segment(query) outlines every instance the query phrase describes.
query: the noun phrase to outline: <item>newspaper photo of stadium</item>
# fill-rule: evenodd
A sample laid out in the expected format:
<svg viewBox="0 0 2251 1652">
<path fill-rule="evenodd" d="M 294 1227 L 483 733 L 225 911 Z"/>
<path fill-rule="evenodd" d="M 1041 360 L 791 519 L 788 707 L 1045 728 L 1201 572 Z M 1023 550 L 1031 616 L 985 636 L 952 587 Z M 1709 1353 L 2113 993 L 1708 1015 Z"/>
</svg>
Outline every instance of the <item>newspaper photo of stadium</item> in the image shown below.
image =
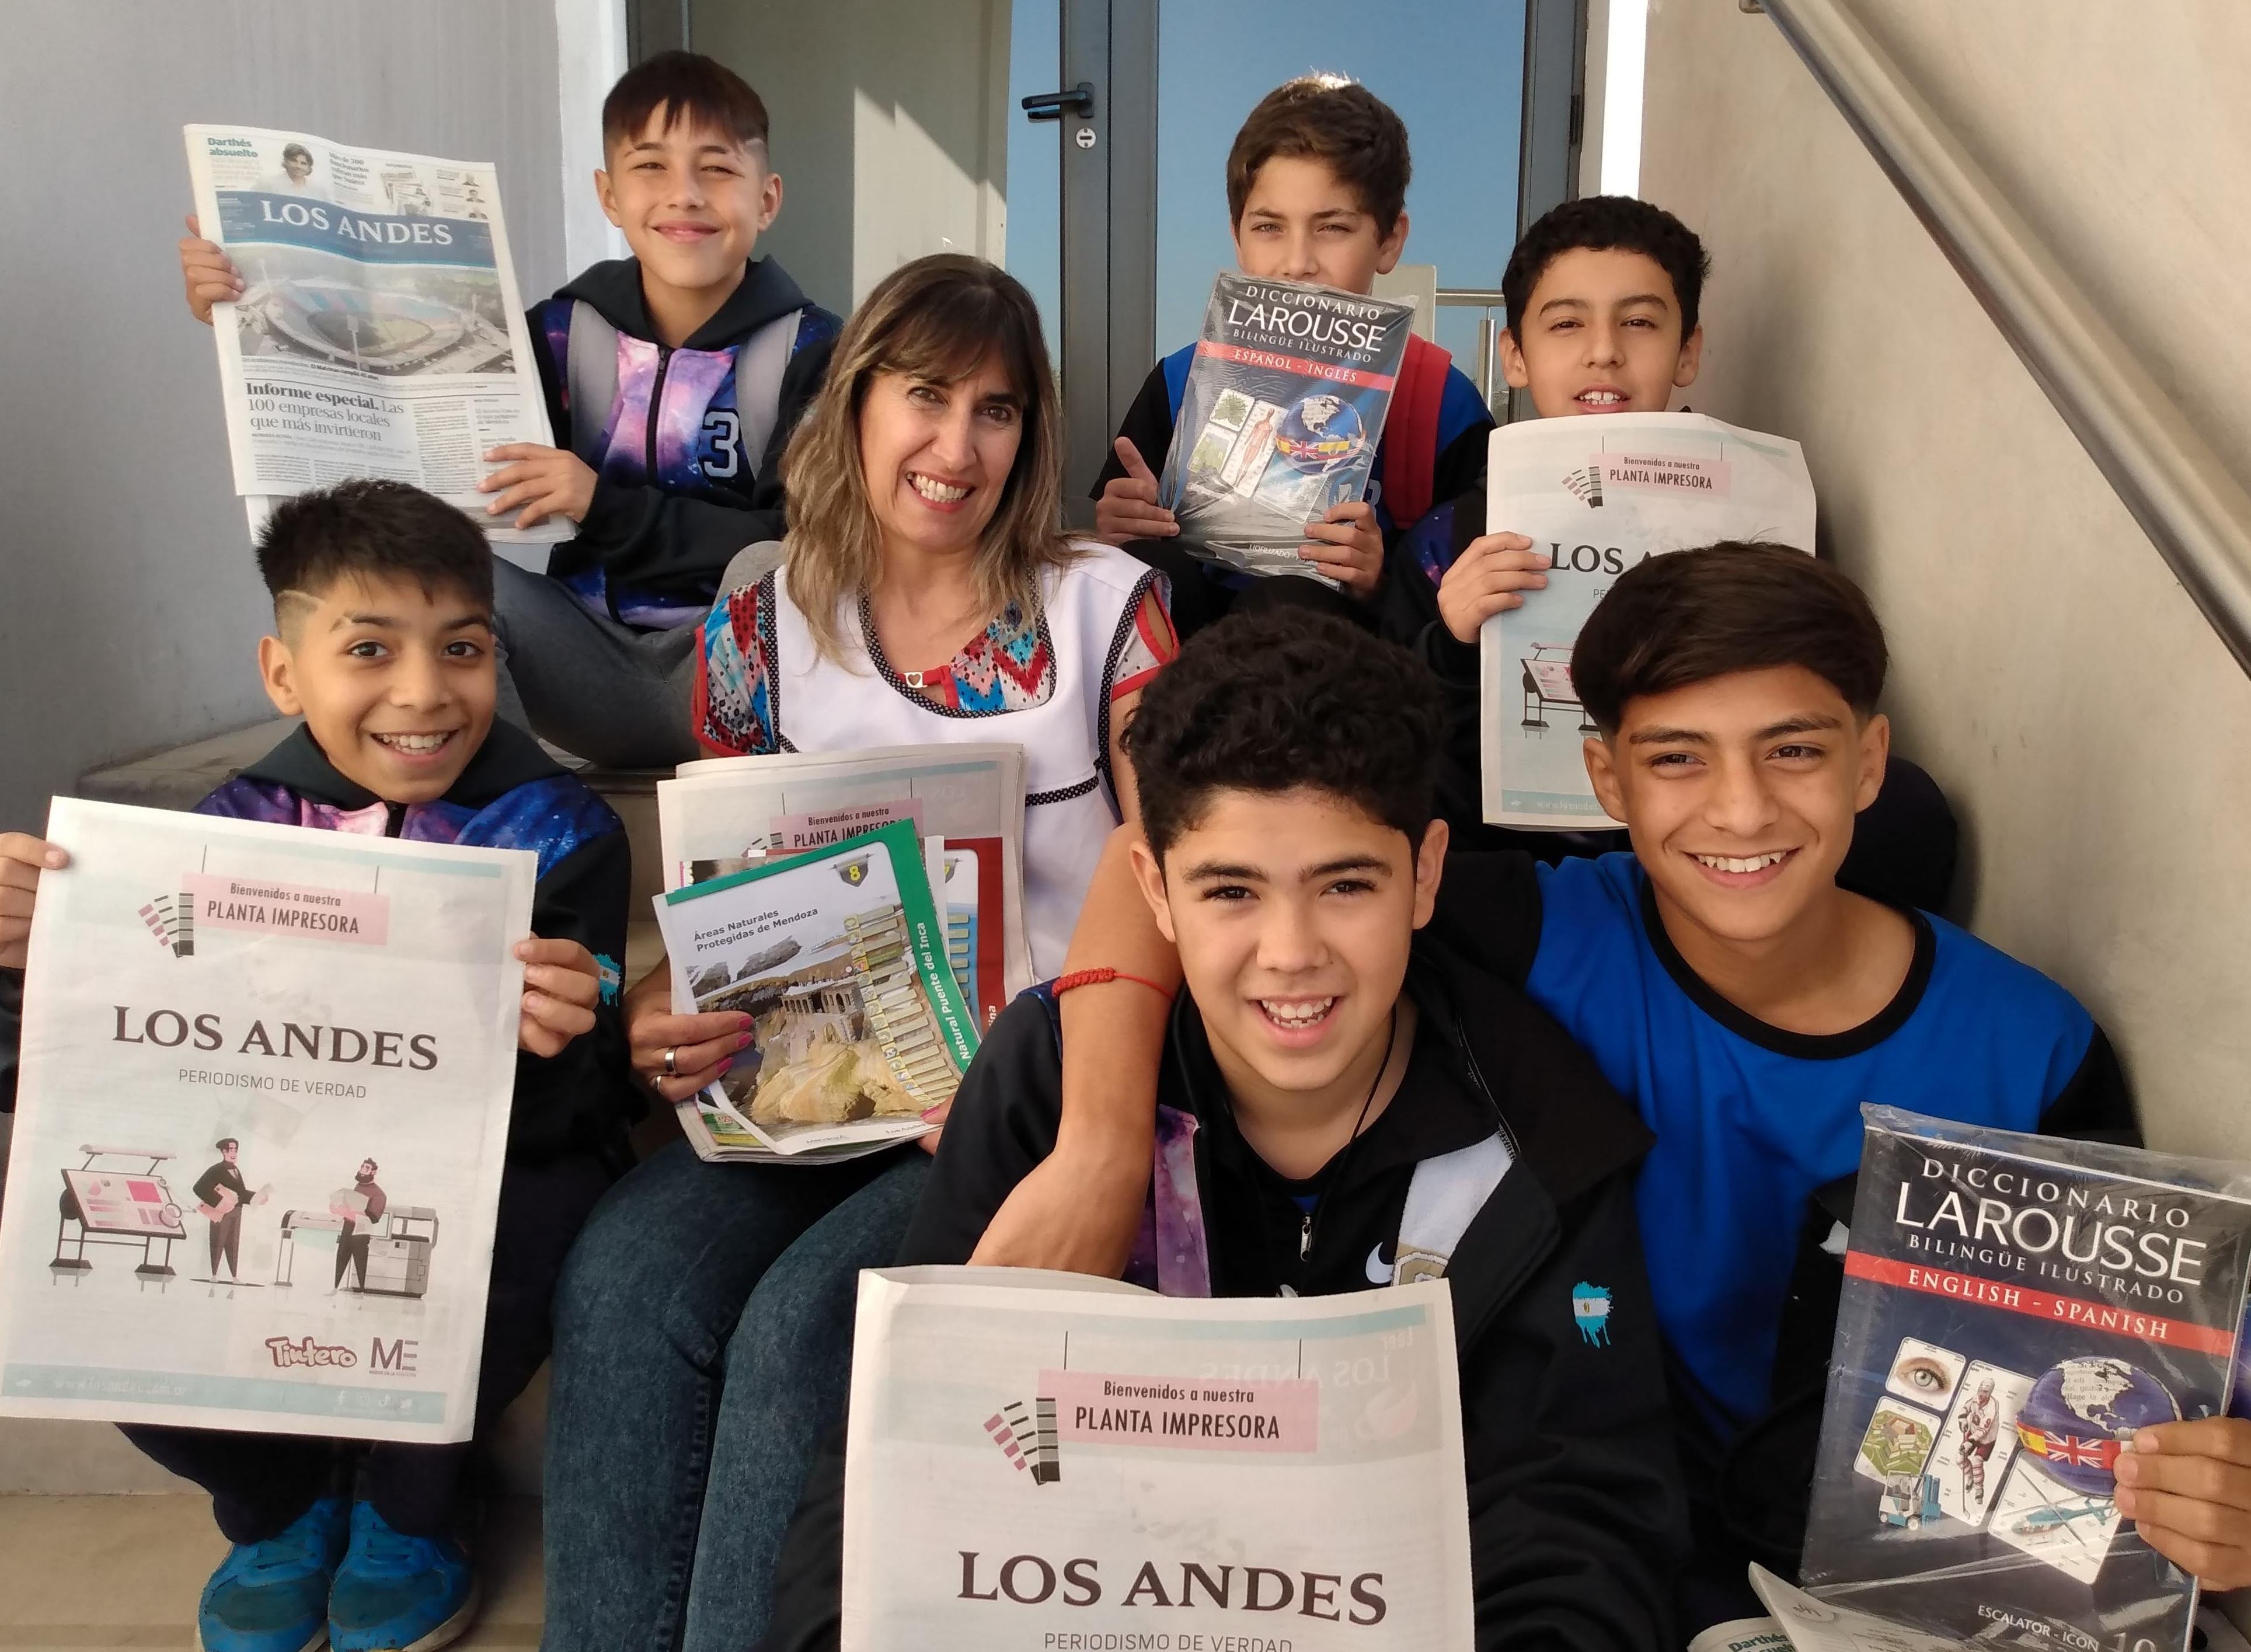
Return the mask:
<svg viewBox="0 0 2251 1652">
<path fill-rule="evenodd" d="M 959 1076 L 945 1051 L 934 1008 L 911 961 L 904 910 L 895 900 L 843 916 L 842 930 L 807 944 L 795 938 L 770 939 L 741 955 L 697 965 L 689 978 L 696 1013 L 732 1012 L 751 1015 L 755 1038 L 719 1083 L 731 1102 L 760 1131 L 778 1141 L 799 1131 L 863 1120 L 912 1118 L 951 1098 Z"/>
<path fill-rule="evenodd" d="M 311 248 L 251 244 L 236 252 L 246 287 L 236 308 L 244 356 L 288 356 L 386 377 L 465 374 L 505 374 L 516 371 L 498 273 L 492 269 L 363 264 Z"/>
</svg>

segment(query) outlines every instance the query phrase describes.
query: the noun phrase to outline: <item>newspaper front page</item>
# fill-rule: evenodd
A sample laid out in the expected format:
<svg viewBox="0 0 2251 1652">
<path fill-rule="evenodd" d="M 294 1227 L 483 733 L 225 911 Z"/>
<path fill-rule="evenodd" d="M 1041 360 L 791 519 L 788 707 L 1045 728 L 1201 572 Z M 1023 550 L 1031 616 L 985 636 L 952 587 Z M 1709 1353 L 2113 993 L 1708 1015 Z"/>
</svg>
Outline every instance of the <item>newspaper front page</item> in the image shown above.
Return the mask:
<svg viewBox="0 0 2251 1652">
<path fill-rule="evenodd" d="M 0 1225 L 0 1414 L 439 1443 L 468 1440 L 472 1428 L 496 1206 L 514 1084 L 523 967 L 510 949 L 529 932 L 536 858 L 527 853 L 423 844 L 58 798 L 47 835 L 71 851 L 71 866 L 43 877 L 29 951 L 18 1108 Z"/>
<path fill-rule="evenodd" d="M 1521 533 L 1552 560 L 1546 587 L 1486 621 L 1480 633 L 1480 758 L 1484 819 L 1493 824 L 1562 830 L 1615 828 L 1594 796 L 1584 769 L 1583 740 L 1596 731 L 1574 688 L 1569 667 L 1580 629 L 1618 576 L 1651 556 L 1728 539 L 1770 541 L 1811 553 L 1815 522 L 1814 491 L 1798 445 L 1689 412 L 1545 418 L 1500 426 L 1489 439 L 1487 533 Z"/>
<path fill-rule="evenodd" d="M 1035 1652 L 1054 1648 L 1289 1648 L 1292 1652 L 1365 1652 L 1403 1647 L 1465 1652 L 1473 1646 L 1472 1593 L 1458 1373 L 1448 1287 L 1438 1280 L 1332 1297 L 1195 1300 L 1161 1297 L 1112 1281 L 1016 1270 L 924 1268 L 862 1274 L 847 1448 L 842 1642 L 844 1652 Z"/>
<path fill-rule="evenodd" d="M 276 500 L 359 476 L 412 482 L 487 521 L 477 486 L 488 447 L 511 442 L 553 444 L 509 250 L 494 166 L 339 145 L 308 134 L 190 124 L 184 133 L 197 211 L 204 234 L 226 248 L 246 284 L 241 299 L 212 310 L 237 494 L 245 497 L 253 529 Z M 552 541 L 570 536 L 571 525 L 561 521 L 527 531 L 495 526 L 494 537 Z"/>
</svg>

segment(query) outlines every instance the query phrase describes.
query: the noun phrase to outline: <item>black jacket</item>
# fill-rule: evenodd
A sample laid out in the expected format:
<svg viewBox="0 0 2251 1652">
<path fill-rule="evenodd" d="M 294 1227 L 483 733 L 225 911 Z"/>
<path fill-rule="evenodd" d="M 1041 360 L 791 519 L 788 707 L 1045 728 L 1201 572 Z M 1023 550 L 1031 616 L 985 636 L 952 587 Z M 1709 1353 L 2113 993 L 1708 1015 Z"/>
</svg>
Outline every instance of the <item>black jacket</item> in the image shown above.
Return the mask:
<svg viewBox="0 0 2251 1652">
<path fill-rule="evenodd" d="M 1243 1142 L 1194 1005 L 1184 998 L 1174 1015 L 1159 1100 L 1197 1116 L 1196 1173 L 1209 1235 L 1213 1287 L 1217 1295 L 1326 1294 L 1368 1288 L 1370 1263 L 1393 1249 L 1414 1165 L 1503 1131 L 1516 1161 L 1463 1236 L 1450 1265 L 1460 1369 L 1479 1648 L 1670 1648 L 1673 1577 L 1687 1548 L 1686 1507 L 1670 1435 L 1660 1351 L 1633 1215 L 1631 1176 L 1648 1135 L 1582 1051 L 1519 992 L 1421 937 L 1409 987 L 1423 1013 L 1408 1073 L 1389 1108 L 1317 1178 L 1294 1185 L 1273 1172 Z M 964 1261 L 1009 1190 L 1052 1149 L 1061 1108 L 1061 1049 L 1046 1001 L 1027 994 L 998 1018 L 958 1096 L 901 1264 Z M 842 1441 L 833 1437 L 814 1467 L 780 1559 L 769 1652 L 835 1647 L 841 1584 Z M 1573 1286 L 1584 1282 L 1610 1288 L 1611 1346 L 1593 1346 L 1574 1325 Z M 1323 1194 L 1309 1257 L 1299 1257 L 1306 1216 L 1292 1194 Z"/>
<path fill-rule="evenodd" d="M 763 454 L 713 450 L 710 464 L 696 459 L 726 426 L 710 425 L 702 408 L 678 404 L 686 385 L 667 384 L 671 349 L 655 346 L 653 380 L 636 393 L 661 401 L 696 447 L 669 452 L 661 432 L 652 432 L 644 454 L 619 456 L 601 468 L 592 503 L 573 541 L 555 549 L 550 571 L 564 578 L 599 569 L 612 593 L 613 608 L 638 601 L 709 602 L 730 559 L 745 545 L 784 537 L 785 527 L 780 457 L 800 415 L 821 384 L 841 324 L 835 315 L 813 305 L 775 259 L 755 259 L 726 303 L 681 348 L 696 351 L 731 352 L 764 326 L 795 310 L 803 312 L 794 349 L 781 381 L 778 417 Z M 572 303 L 585 301 L 624 335 L 654 342 L 636 259 L 596 263 L 530 314 L 532 343 L 558 446 L 571 450 L 574 437 L 564 366 Z"/>
<path fill-rule="evenodd" d="M 520 1052 L 507 1155 L 511 1162 L 537 1162 L 578 1149 L 615 1151 L 627 1125 L 646 1110 L 630 1075 L 619 1001 L 631 874 L 630 847 L 621 822 L 600 798 L 545 755 L 532 738 L 511 724 L 495 720 L 483 743 L 442 799 L 406 806 L 385 802 L 338 772 L 303 726 L 197 805 L 206 814 L 336 830 L 340 816 L 384 810 L 384 834 L 406 840 L 532 851 L 538 858 L 531 932 L 543 938 L 575 940 L 586 947 L 606 973 L 594 1028 L 551 1059 Z"/>
</svg>

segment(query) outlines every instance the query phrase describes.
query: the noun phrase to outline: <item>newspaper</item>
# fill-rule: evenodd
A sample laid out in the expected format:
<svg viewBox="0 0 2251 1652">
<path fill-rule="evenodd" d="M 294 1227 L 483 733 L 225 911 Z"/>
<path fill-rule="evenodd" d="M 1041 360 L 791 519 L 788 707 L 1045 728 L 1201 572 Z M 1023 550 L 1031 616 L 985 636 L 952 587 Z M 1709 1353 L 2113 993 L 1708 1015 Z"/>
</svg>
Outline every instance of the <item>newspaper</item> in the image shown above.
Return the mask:
<svg viewBox="0 0 2251 1652">
<path fill-rule="evenodd" d="M 1319 521 L 1333 506 L 1363 498 L 1411 328 L 1413 305 L 1315 286 L 1259 280 L 1222 272 L 1215 282 L 1161 477 L 1160 499 L 1179 519 L 1181 545 L 1195 555 L 1254 574 L 1301 576 L 1334 585 L 1299 555 L 1306 524 Z"/>
<path fill-rule="evenodd" d="M 1110 1280 L 1008 1269 L 915 1268 L 862 1274 L 847 1440 L 842 1635 L 842 1652 L 986 1652 L 989 1648 L 1259 1647 L 1317 1652 L 1393 1646 L 1465 1652 L 1474 1644 L 1467 1507 L 1455 1344 L 1447 1285 L 1436 1280 L 1333 1297 L 1198 1300 L 1161 1297 Z"/>
<path fill-rule="evenodd" d="M 510 950 L 530 930 L 536 857 L 58 798 L 47 834 L 71 851 L 71 867 L 43 878 L 31 940 L 18 1108 L 0 1222 L 0 1413 L 436 1443 L 471 1437 L 496 1206 L 514 1085 L 523 968 Z"/>
<path fill-rule="evenodd" d="M 1490 823 L 1552 829 L 1598 829 L 1617 826 L 1593 796 L 1583 763 L 1583 739 L 1596 731 L 1571 683 L 1570 663 L 1579 631 L 1617 576 L 1655 554 L 1727 540 L 1766 540 L 1811 551 L 1816 514 L 1811 481 L 1797 444 L 1688 412 L 1562 418 L 1504 425 L 1489 439 L 1487 531 L 1524 534 L 1552 561 L 1546 587 L 1486 622 L 1480 635 L 1480 740 L 1484 819 Z"/>
<path fill-rule="evenodd" d="M 664 883 L 668 890 L 740 869 L 768 854 L 820 847 L 897 819 L 912 821 L 920 833 L 942 840 L 949 859 L 932 884 L 944 897 L 950 948 L 959 957 L 996 954 L 1000 973 L 968 971 L 962 986 L 973 998 L 980 1029 L 1035 978 L 1022 900 L 1023 762 L 1021 748 L 1012 743 L 967 743 L 707 759 L 687 763 L 656 788 Z"/>
<path fill-rule="evenodd" d="M 926 875 L 923 846 L 911 824 L 897 820 L 804 855 L 779 856 L 654 898 L 672 971 L 675 1005 L 685 1013 L 740 1012 L 754 1017 L 754 1041 L 724 1075 L 682 1108 L 691 1140 L 707 1158 L 850 1158 L 929 1133 L 925 1114 L 951 1102 L 979 1042 L 973 1019 L 956 985 Z"/>
<path fill-rule="evenodd" d="M 308 134 L 192 124 L 184 128 L 196 208 L 203 233 L 225 247 L 244 276 L 244 296 L 212 309 L 236 488 L 255 531 L 279 499 L 356 477 L 381 476 L 414 484 L 469 511 L 498 540 L 561 541 L 576 530 L 564 520 L 525 531 L 488 520 L 475 485 L 487 470 L 482 453 L 500 443 L 554 443 L 506 236 L 494 166 L 335 144 Z"/>
</svg>

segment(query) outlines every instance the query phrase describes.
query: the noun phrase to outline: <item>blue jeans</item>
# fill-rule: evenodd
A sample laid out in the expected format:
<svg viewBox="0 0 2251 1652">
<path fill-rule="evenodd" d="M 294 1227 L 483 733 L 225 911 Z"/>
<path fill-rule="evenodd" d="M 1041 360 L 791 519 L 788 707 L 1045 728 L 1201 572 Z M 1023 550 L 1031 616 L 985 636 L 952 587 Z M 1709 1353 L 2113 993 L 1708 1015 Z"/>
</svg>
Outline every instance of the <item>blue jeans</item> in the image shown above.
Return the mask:
<svg viewBox="0 0 2251 1652">
<path fill-rule="evenodd" d="M 742 1652 L 766 1630 L 774 1563 L 818 1444 L 844 1413 L 858 1270 L 892 1263 L 927 1174 L 928 1155 L 910 1146 L 838 1165 L 800 1168 L 703 1163 L 681 1141 L 642 1163 L 609 1193 L 585 1227 L 559 1285 L 545 1476 L 546 1651 L 557 1652 Z"/>
</svg>

